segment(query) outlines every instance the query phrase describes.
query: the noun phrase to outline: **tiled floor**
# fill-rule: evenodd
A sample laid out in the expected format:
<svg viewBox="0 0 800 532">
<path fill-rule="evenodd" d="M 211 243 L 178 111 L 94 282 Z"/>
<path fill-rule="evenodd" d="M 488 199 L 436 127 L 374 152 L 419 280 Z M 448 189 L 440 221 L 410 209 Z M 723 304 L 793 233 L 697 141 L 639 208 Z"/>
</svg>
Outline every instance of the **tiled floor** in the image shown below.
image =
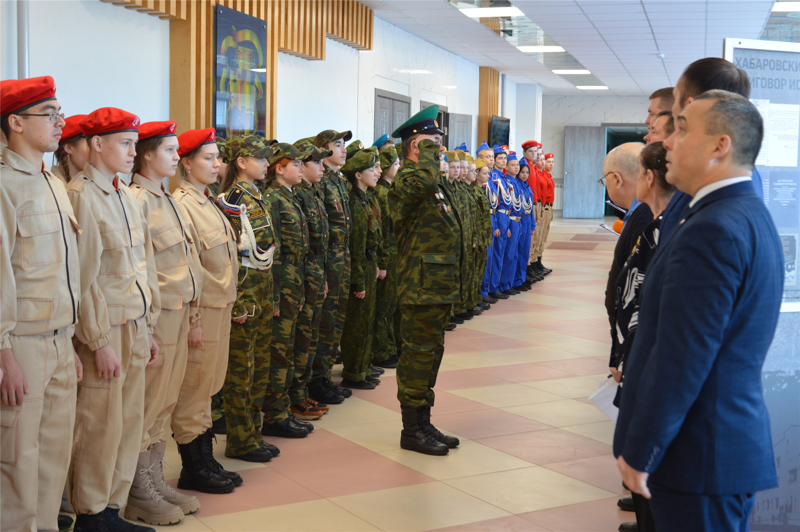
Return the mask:
<svg viewBox="0 0 800 532">
<path fill-rule="evenodd" d="M 446 457 L 427 456 L 399 449 L 400 418 L 394 370 L 388 370 L 376 391 L 358 391 L 341 406 L 333 406 L 308 438 L 300 440 L 269 439 L 282 449 L 281 456 L 262 466 L 223 458 L 223 436 L 214 452 L 226 468 L 241 472 L 245 484 L 228 495 L 199 495 L 203 508 L 180 525 L 158 530 L 185 531 L 444 531 L 610 532 L 634 517 L 616 508 L 616 500 L 623 492 L 611 448 L 614 424 L 586 399 L 606 377 L 609 346 L 608 325 L 602 300 L 615 237 L 598 228 L 599 221 L 555 221 L 544 263 L 555 271 L 530 291 L 494 306 L 491 310 L 446 334 L 446 350 L 437 385 L 433 421 L 439 428 L 460 438 L 462 444 Z M 181 467 L 173 443 L 169 444 L 167 477 L 175 480 Z"/>
</svg>

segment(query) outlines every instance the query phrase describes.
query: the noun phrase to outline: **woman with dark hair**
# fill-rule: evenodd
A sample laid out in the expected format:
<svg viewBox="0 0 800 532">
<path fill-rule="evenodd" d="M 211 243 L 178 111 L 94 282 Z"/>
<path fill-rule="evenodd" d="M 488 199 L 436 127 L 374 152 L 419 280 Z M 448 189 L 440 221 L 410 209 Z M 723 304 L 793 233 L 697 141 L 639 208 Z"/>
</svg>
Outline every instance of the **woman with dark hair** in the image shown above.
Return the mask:
<svg viewBox="0 0 800 532">
<path fill-rule="evenodd" d="M 615 318 L 610 361 L 610 369 L 614 379 L 620 384 L 614 402 L 618 406 L 624 379 L 625 364 L 636 334 L 640 304 L 640 292 L 649 264 L 655 253 L 659 242 L 661 214 L 669 203 L 675 191 L 675 187 L 666 182 L 666 150 L 661 142 L 655 142 L 645 147 L 640 154 L 640 171 L 637 190 L 637 199 L 648 206 L 653 214 L 655 220 L 644 229 L 631 254 L 621 269 L 616 283 L 615 298 Z M 655 528 L 648 500 L 633 492 L 633 500 L 639 532 L 653 532 Z"/>
<path fill-rule="evenodd" d="M 375 187 L 380 177 L 380 161 L 377 147 L 357 151 L 347 161 L 341 170 L 350 182 L 348 186 L 353 227 L 349 243 L 351 262 L 351 276 L 348 309 L 344 324 L 341 341 L 343 366 L 341 387 L 359 389 L 373 389 L 381 382 L 372 375 L 372 344 L 378 269 L 377 264 L 377 249 L 381 242 L 381 212 L 371 189 Z"/>
<path fill-rule="evenodd" d="M 59 164 L 54 164 L 49 171 L 60 178 L 65 184 L 69 182 L 72 177 L 83 171 L 85 164 L 89 161 L 90 149 L 80 128 L 80 123 L 88 115 L 74 115 L 65 119 L 65 124 L 62 130 L 62 135 L 57 149 L 54 154 L 54 159 Z"/>
</svg>

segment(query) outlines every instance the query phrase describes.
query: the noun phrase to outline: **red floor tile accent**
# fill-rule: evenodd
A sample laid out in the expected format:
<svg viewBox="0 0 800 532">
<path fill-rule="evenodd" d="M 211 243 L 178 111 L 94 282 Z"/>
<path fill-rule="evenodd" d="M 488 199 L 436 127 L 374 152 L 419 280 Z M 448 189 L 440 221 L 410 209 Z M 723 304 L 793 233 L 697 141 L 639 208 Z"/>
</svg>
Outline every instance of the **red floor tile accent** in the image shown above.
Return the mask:
<svg viewBox="0 0 800 532">
<path fill-rule="evenodd" d="M 443 391 L 508 384 L 508 381 L 501 378 L 494 377 L 473 369 L 465 369 L 443 372 L 439 373 L 435 389 Z"/>
<path fill-rule="evenodd" d="M 441 415 L 435 415 L 432 420 L 436 426 L 442 429 L 453 432 L 468 439 L 474 440 L 505 435 L 551 429 L 550 426 L 513 414 L 499 410 L 480 410 L 480 411 L 456 413 Z"/>
<path fill-rule="evenodd" d="M 588 358 L 548 361 L 538 363 L 539 365 L 581 376 L 601 374 L 608 371 L 609 361 L 608 357 L 593 357 Z"/>
<path fill-rule="evenodd" d="M 606 343 L 611 344 L 611 339 L 609 330 L 605 330 L 593 327 L 591 328 L 585 328 L 581 330 L 564 331 L 563 334 L 570 336 Z"/>
<path fill-rule="evenodd" d="M 480 439 L 480 443 L 528 461 L 538 465 L 543 465 L 600 456 L 609 456 L 612 452 L 611 446 L 564 430 L 554 428 L 549 430 L 500 436 Z"/>
<path fill-rule="evenodd" d="M 626 493 L 621 484 L 621 476 L 618 468 L 616 459 L 611 455 L 604 455 L 595 457 L 576 460 L 572 461 L 548 464 L 544 467 L 611 492 L 622 495 Z"/>
<path fill-rule="evenodd" d="M 437 529 L 429 532 L 530 532 L 548 532 L 548 529 L 534 525 L 530 522 L 517 516 L 506 517 L 450 527 Z"/>
<path fill-rule="evenodd" d="M 478 368 L 474 370 L 494 377 L 517 383 L 559 378 L 563 378 L 576 376 L 577 374 L 561 368 L 557 368 L 549 367 L 544 363 L 531 363 L 512 365 Z"/>
<path fill-rule="evenodd" d="M 544 527 L 552 532 L 614 532 L 623 521 L 636 521 L 633 513 L 620 511 L 617 507 L 614 498 L 605 499 L 523 514 L 518 515 L 523 519 L 540 526 Z"/>
</svg>

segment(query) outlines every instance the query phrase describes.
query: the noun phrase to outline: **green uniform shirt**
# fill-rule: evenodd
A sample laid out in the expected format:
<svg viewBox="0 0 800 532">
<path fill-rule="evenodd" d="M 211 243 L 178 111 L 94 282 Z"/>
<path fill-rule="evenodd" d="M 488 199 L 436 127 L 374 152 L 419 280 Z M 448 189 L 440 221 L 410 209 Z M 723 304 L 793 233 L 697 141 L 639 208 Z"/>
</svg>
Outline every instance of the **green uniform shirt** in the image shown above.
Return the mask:
<svg viewBox="0 0 800 532">
<path fill-rule="evenodd" d="M 309 243 L 306 261 L 305 276 L 324 279 L 325 273 L 325 264 L 329 238 L 329 228 L 328 219 L 321 187 L 304 181 L 299 185 L 295 187 L 295 197 L 305 216 L 308 232 Z"/>
<path fill-rule="evenodd" d="M 317 186 L 321 189 L 328 218 L 329 228 L 329 247 L 347 247 L 352 227 L 352 223 L 346 179 L 339 173 L 326 165 L 323 179 Z"/>
<path fill-rule="evenodd" d="M 397 253 L 397 242 L 394 231 L 392 218 L 390 214 L 388 197 L 391 184 L 383 179 L 379 179 L 377 186 L 373 189 L 373 193 L 382 214 L 381 223 L 382 240 L 378 252 L 378 259 L 377 264 L 379 269 L 383 270 L 387 270 L 390 264 L 396 261 Z"/>
<path fill-rule="evenodd" d="M 309 236 L 305 216 L 293 192 L 275 180 L 267 188 L 264 195 L 265 201 L 269 204 L 275 233 L 279 235 L 280 245 L 279 255 L 273 260 L 272 270 L 273 276 L 273 299 L 275 306 L 280 304 L 282 288 L 284 297 L 296 299 L 301 305 L 303 301 L 303 287 L 305 259 L 309 244 Z"/>
<path fill-rule="evenodd" d="M 371 191 L 363 192 L 355 186 L 349 185 L 350 207 L 352 215 L 353 227 L 350 241 L 351 261 L 350 292 L 360 292 L 365 290 L 367 276 L 376 277 L 378 247 L 381 243 L 381 229 L 380 210 Z"/>
<path fill-rule="evenodd" d="M 477 234 L 476 240 L 478 245 L 484 248 L 492 244 L 492 224 L 490 210 L 490 205 L 489 201 L 480 185 L 470 185 L 470 191 L 474 200 L 477 215 L 475 218 L 475 230 Z"/>
<path fill-rule="evenodd" d="M 393 219 L 398 248 L 398 274 L 399 302 L 403 305 L 436 305 L 458 303 L 460 299 L 462 260 L 462 243 L 460 221 L 453 207 L 453 194 L 440 175 L 438 155 L 439 145 L 427 139 L 420 142 L 419 163 L 406 159 L 389 192 L 389 207 Z"/>
</svg>

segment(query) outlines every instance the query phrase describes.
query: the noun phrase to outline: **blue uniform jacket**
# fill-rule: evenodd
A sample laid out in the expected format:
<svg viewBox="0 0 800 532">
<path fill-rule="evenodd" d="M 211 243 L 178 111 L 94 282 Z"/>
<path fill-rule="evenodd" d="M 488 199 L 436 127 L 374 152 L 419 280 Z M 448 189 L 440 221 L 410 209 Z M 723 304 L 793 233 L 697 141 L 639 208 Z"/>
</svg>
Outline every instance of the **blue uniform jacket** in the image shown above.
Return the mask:
<svg viewBox="0 0 800 532">
<path fill-rule="evenodd" d="M 777 324 L 783 289 L 783 250 L 771 215 L 749 180 L 714 191 L 687 210 L 673 233 L 662 241 L 650 265 L 642 289 L 638 329 L 629 358 L 614 441 L 614 456 L 622 455 L 632 468 L 650 473 L 651 483 L 685 493 L 721 495 L 750 493 L 774 487 L 777 481 L 769 419 L 763 396 L 762 367 Z"/>
</svg>

